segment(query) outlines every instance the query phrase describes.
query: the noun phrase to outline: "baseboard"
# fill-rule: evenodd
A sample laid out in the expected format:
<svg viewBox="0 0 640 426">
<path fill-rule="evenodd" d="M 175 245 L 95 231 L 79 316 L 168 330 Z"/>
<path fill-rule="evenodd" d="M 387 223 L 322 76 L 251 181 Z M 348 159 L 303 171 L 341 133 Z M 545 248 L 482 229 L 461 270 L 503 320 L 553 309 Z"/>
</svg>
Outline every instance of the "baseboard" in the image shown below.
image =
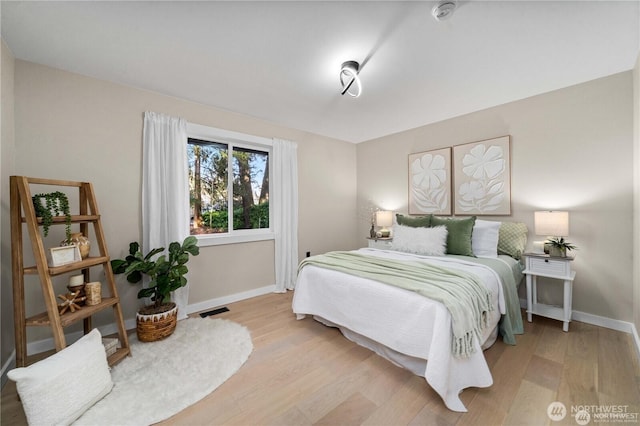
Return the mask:
<svg viewBox="0 0 640 426">
<path fill-rule="evenodd" d="M 640 360 L 640 340 L 637 329 L 633 323 L 612 319 L 591 314 L 578 311 L 572 311 L 572 320 L 578 321 L 619 331 L 631 334 L 636 351 L 637 358 Z"/>
<path fill-rule="evenodd" d="M 206 310 L 223 305 L 250 298 L 274 292 L 276 285 L 271 285 L 243 292 L 208 300 L 187 306 L 187 314 Z M 54 349 L 55 345 L 52 337 L 41 340 L 32 342 L 27 344 L 27 354 L 32 355 Z M 117 325 L 114 323 L 98 327 L 101 334 L 104 335 L 114 334 L 118 332 Z M 71 333 L 65 334 L 66 340 L 69 344 L 76 341 L 83 335 L 83 331 L 78 331 Z M 131 330 L 136 328 L 136 321 L 134 317 L 125 321 L 125 329 Z M 15 361 L 15 353 L 14 355 L 14 363 Z"/>
<path fill-rule="evenodd" d="M 16 353 L 14 349 L 8 359 L 2 367 L 0 381 L 0 388 L 3 388 L 6 383 L 8 379 L 7 374 L 7 372 L 15 367 L 16 355 Z"/>
<path fill-rule="evenodd" d="M 53 337 L 33 342 L 27 344 L 27 354 L 30 355 L 36 354 L 54 349 L 55 347 Z M 104 335 L 114 334 L 118 333 L 117 325 L 114 323 L 113 323 L 97 327 L 101 334 Z M 83 335 L 83 331 L 75 331 L 77 332 L 65 333 L 65 338 L 68 345 L 80 339 Z M 136 325 L 135 319 L 130 319 L 125 321 L 125 327 L 128 331 L 130 329 L 135 329 Z"/>
<path fill-rule="evenodd" d="M 634 341 L 637 356 L 640 360 L 640 338 L 638 335 L 638 331 L 633 323 L 609 318 L 574 310 L 572 313 L 572 320 L 586 323 L 631 334 Z M 521 308 L 526 309 L 527 307 L 527 303 L 526 299 L 520 299 L 520 304 Z"/>
<path fill-rule="evenodd" d="M 572 319 L 574 320 L 631 334 L 635 344 L 636 353 L 640 360 L 640 338 L 638 331 L 633 323 L 617 320 L 577 311 L 572 311 Z M 275 290 L 275 285 L 272 285 L 263 287 L 194 304 L 186 306 L 189 314 L 206 310 L 242 300 L 274 292 Z M 49 338 L 27 344 L 27 354 L 34 354 L 53 349 L 54 345 L 53 339 Z M 9 358 L 2 367 L 1 373 L 0 386 L 2 388 L 8 379 L 6 373 L 11 369 L 15 367 L 15 349 Z M 117 333 L 117 327 L 115 323 L 99 327 L 101 334 L 105 335 Z M 77 331 L 66 336 L 69 342 L 75 341 L 83 335 L 82 331 Z M 135 319 L 129 319 L 125 321 L 125 329 L 134 329 L 136 326 Z M 520 299 L 520 305 L 524 310 L 527 304 L 525 299 Z"/>
<path fill-rule="evenodd" d="M 212 299 L 187 306 L 187 314 L 190 314 L 215 308 L 227 304 L 251 298 L 275 292 L 275 285 L 271 285 L 243 292 L 217 298 Z"/>
<path fill-rule="evenodd" d="M 612 319 L 583 312 L 577 311 L 572 311 L 572 320 L 586 323 L 603 327 L 631 334 L 635 328 L 632 323 L 619 320 Z"/>
<path fill-rule="evenodd" d="M 628 322 L 617 320 L 577 311 L 573 311 L 572 316 L 573 320 L 579 321 L 632 334 L 636 348 L 638 357 L 640 360 L 640 338 L 634 324 Z M 239 293 L 212 299 L 187 306 L 187 310 L 188 314 L 207 310 L 231 303 L 274 292 L 275 290 L 275 285 L 271 285 Z M 27 348 L 28 355 L 39 353 L 50 350 L 54 348 L 54 342 L 52 338 L 42 340 L 28 343 Z M 103 335 L 113 334 L 117 333 L 117 325 L 113 323 L 98 328 Z M 79 339 L 83 334 L 82 330 L 65 335 L 68 342 L 73 342 Z M 4 384 L 6 374 L 5 373 L 8 368 L 7 364 L 10 362 L 15 366 L 15 350 L 12 356 L 3 367 L 2 372 L 2 384 Z M 135 319 L 129 319 L 125 321 L 125 329 L 135 329 L 136 326 Z M 526 310 L 526 299 L 520 299 L 520 306 Z"/>
<path fill-rule="evenodd" d="M 634 340 L 636 351 L 636 353 L 639 360 L 640 358 L 640 337 L 638 333 L 638 331 L 634 324 L 632 324 L 632 335 Z"/>
</svg>

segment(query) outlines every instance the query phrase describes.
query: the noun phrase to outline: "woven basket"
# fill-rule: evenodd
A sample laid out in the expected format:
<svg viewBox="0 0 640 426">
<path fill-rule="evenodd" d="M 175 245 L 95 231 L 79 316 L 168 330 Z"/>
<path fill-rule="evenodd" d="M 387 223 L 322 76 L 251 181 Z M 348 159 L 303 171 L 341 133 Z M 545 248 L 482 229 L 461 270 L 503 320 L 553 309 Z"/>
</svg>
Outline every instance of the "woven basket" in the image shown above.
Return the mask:
<svg viewBox="0 0 640 426">
<path fill-rule="evenodd" d="M 167 304 L 173 307 L 163 313 L 149 314 L 142 314 L 138 312 L 136 316 L 137 324 L 137 336 L 139 341 L 144 342 L 151 342 L 163 339 L 171 335 L 175 330 L 177 322 L 177 305 L 174 303 Z"/>
</svg>

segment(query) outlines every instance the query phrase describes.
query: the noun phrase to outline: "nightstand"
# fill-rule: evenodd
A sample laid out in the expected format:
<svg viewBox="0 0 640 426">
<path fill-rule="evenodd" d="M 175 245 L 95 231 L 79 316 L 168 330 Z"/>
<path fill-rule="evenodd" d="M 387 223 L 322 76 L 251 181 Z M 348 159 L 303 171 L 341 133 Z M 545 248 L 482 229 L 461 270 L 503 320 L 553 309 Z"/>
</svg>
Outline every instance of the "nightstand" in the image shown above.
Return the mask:
<svg viewBox="0 0 640 426">
<path fill-rule="evenodd" d="M 392 242 L 393 238 L 388 237 L 390 238 L 367 238 L 368 242 L 368 247 L 371 248 L 383 249 L 390 250 L 392 246 Z"/>
<path fill-rule="evenodd" d="M 526 276 L 527 304 L 527 321 L 532 322 L 532 314 L 543 316 L 563 321 L 563 331 L 567 332 L 572 313 L 572 286 L 576 273 L 571 268 L 571 263 L 574 257 L 551 257 L 545 254 L 531 253 L 525 253 L 525 269 L 523 272 Z M 537 276 L 562 280 L 564 287 L 563 308 L 537 303 Z"/>
</svg>

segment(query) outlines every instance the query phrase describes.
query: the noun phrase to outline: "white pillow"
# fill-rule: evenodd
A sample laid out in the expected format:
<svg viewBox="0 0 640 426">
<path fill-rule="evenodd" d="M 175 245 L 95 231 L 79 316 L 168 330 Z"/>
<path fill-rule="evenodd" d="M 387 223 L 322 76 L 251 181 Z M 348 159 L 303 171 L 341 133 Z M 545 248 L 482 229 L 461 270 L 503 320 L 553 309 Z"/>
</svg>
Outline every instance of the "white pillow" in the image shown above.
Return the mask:
<svg viewBox="0 0 640 426">
<path fill-rule="evenodd" d="M 396 224 L 393 228 L 393 232 L 392 249 L 394 250 L 423 255 L 442 256 L 446 253 L 447 229 L 445 226 L 438 226 L 430 228 L 420 227 L 411 227 Z"/>
<path fill-rule="evenodd" d="M 78 418 L 89 408 L 110 392 L 113 386 L 105 352 L 100 333 L 96 328 L 68 347 L 45 359 L 26 367 L 14 369 L 8 372 L 8 377 L 17 383 L 17 388 L 29 425 L 68 425 Z"/>
<path fill-rule="evenodd" d="M 499 233 L 501 222 L 492 221 L 476 220 L 472 232 L 472 251 L 476 257 L 497 258 L 498 254 L 497 249 L 499 237 Z"/>
</svg>

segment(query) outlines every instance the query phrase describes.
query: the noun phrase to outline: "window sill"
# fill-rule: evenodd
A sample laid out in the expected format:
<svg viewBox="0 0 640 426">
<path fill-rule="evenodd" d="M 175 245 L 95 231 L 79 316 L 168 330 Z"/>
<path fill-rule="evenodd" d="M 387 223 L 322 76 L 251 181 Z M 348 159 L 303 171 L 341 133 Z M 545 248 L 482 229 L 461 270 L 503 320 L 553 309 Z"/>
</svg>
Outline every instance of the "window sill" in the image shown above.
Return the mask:
<svg viewBox="0 0 640 426">
<path fill-rule="evenodd" d="M 275 234 L 272 232 L 265 232 L 263 233 L 240 234 L 232 235 L 196 235 L 198 242 L 198 246 L 201 247 L 221 245 L 242 243 L 263 241 L 275 239 Z"/>
</svg>

